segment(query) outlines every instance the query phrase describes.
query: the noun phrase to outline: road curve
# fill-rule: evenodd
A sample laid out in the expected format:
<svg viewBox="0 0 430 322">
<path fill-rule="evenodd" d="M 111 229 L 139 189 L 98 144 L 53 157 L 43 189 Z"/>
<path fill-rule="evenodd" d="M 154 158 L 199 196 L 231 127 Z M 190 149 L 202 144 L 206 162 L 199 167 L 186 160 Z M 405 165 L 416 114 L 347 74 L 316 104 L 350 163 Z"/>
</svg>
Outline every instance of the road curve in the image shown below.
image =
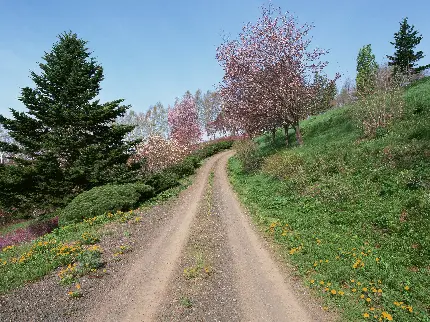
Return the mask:
<svg viewBox="0 0 430 322">
<path fill-rule="evenodd" d="M 181 194 L 171 209 L 172 215 L 169 224 L 155 233 L 149 245 L 130 255 L 136 257 L 121 280 L 86 316 L 86 321 L 317 321 L 328 320 L 322 311 L 316 312 L 303 302 L 303 296 L 298 297 L 284 272 L 276 261 L 238 201 L 228 181 L 226 165 L 233 152 L 227 151 L 210 158 L 199 170 L 193 184 Z M 211 264 L 211 274 L 200 273 L 203 267 L 191 278 L 184 278 L 184 270 L 190 263 L 190 250 L 197 244 L 202 257 Z M 184 293 L 193 301 L 188 303 L 181 300 Z"/>
</svg>

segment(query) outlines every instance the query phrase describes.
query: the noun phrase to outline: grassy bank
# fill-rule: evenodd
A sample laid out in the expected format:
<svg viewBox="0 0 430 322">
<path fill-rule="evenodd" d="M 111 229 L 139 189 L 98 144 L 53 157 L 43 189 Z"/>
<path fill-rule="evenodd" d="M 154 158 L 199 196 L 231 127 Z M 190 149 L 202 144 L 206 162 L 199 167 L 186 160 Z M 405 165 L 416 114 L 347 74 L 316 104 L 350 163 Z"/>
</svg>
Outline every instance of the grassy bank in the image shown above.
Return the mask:
<svg viewBox="0 0 430 322">
<path fill-rule="evenodd" d="M 63 226 L 31 242 L 13 246 L 7 246 L 0 251 L 0 295 L 18 287 L 28 282 L 34 281 L 44 276 L 59 267 L 63 267 L 59 274 L 59 283 L 64 285 L 76 283 L 79 277 L 100 268 L 103 264 L 101 260 L 102 249 L 97 245 L 107 231 L 104 227 L 108 224 L 130 225 L 137 224 L 142 220 L 142 214 L 145 208 L 153 206 L 176 196 L 192 182 L 187 178 L 181 180 L 181 184 L 165 191 L 141 205 L 139 209 L 126 212 L 110 212 L 86 219 L 81 222 Z M 76 296 L 79 292 L 70 295 Z"/>
<path fill-rule="evenodd" d="M 261 225 L 265 225 L 268 233 L 280 244 L 284 253 L 297 268 L 307 285 L 326 300 L 327 309 L 340 307 L 347 321 L 360 320 L 430 321 L 430 191 L 430 82 L 428 78 L 410 87 L 405 93 L 407 108 L 404 116 L 386 129 L 379 131 L 376 138 L 363 138 L 352 117 L 354 106 L 334 110 L 306 121 L 302 124 L 305 146 L 286 149 L 282 147 L 283 137 L 279 132 L 275 145 L 266 137 L 257 138 L 259 149 L 264 158 L 261 169 L 253 174 L 244 173 L 239 161 L 234 158 L 230 160 L 229 167 L 231 181 L 243 202 Z"/>
</svg>

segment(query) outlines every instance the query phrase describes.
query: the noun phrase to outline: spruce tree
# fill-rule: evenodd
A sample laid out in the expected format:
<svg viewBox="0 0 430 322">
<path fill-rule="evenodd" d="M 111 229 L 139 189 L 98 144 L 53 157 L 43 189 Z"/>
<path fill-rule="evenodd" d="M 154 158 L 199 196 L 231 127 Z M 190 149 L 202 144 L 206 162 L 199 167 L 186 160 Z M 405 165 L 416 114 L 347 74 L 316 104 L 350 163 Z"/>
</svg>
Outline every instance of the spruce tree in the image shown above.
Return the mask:
<svg viewBox="0 0 430 322">
<path fill-rule="evenodd" d="M 129 106 L 121 105 L 122 99 L 101 104 L 97 97 L 101 89 L 100 84 L 104 78 L 103 69 L 86 46 L 87 42 L 78 38 L 76 34 L 69 32 L 58 35 L 58 41 L 53 46 L 51 51 L 41 58 L 45 61 L 39 64 L 42 73 L 31 72 L 31 78 L 35 84 L 34 88 L 26 87 L 22 89 L 20 100 L 28 110 L 22 113 L 11 108 L 12 119 L 0 115 L 0 122 L 13 138 L 13 143 L 1 143 L 0 150 L 15 152 L 13 171 L 18 181 L 25 182 L 26 186 L 17 193 L 22 195 L 20 199 L 36 204 L 47 200 L 55 204 L 63 199 L 94 186 L 117 180 L 126 173 L 126 165 L 130 149 L 134 142 L 125 143 L 124 136 L 133 130 L 133 126 L 115 124 L 116 118 L 124 115 Z M 3 186 L 17 183 L 2 180 Z M 4 205 L 6 196 L 2 195 L 0 200 Z"/>
<path fill-rule="evenodd" d="M 408 24 L 408 18 L 404 18 L 400 24 L 400 30 L 394 34 L 394 42 L 389 43 L 395 46 L 395 52 L 393 56 L 387 55 L 389 66 L 394 66 L 395 72 L 399 71 L 403 73 L 410 72 L 416 73 L 426 69 L 430 67 L 430 64 L 424 66 L 416 67 L 417 62 L 422 59 L 424 55 L 422 51 L 414 52 L 414 48 L 420 43 L 422 39 L 422 35 L 419 35 L 417 30 L 414 30 L 415 27 Z"/>
</svg>

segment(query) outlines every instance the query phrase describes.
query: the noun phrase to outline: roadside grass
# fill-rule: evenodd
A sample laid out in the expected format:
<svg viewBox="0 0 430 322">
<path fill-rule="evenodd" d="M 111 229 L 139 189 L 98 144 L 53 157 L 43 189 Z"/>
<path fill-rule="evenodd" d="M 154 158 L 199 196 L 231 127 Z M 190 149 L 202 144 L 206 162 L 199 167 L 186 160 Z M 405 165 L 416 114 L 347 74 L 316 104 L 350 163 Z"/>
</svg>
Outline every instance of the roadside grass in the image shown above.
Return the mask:
<svg viewBox="0 0 430 322">
<path fill-rule="evenodd" d="M 256 220 L 281 247 L 282 251 L 297 268 L 308 286 L 322 296 L 328 307 L 341 307 L 344 320 L 353 321 L 361 320 L 430 321 L 430 95 L 430 79 L 409 87 L 405 93 L 407 108 L 404 118 L 377 132 L 376 138 L 362 138 L 361 133 L 351 117 L 353 106 L 330 111 L 302 122 L 305 146 L 285 149 L 281 132 L 277 132 L 276 145 L 272 144 L 265 136 L 256 139 L 265 158 L 261 170 L 252 174 L 243 172 L 239 161 L 235 157 L 229 160 L 230 179 L 241 200 Z"/>
<path fill-rule="evenodd" d="M 142 219 L 141 214 L 143 210 L 165 202 L 176 196 L 192 182 L 190 178 L 180 179 L 180 185 L 165 191 L 153 198 L 143 203 L 138 210 L 123 212 L 107 213 L 55 229 L 50 233 L 38 238 L 31 242 L 13 246 L 8 246 L 0 250 L 0 296 L 28 282 L 35 281 L 61 267 L 58 273 L 59 283 L 63 285 L 78 283 L 79 277 L 94 271 L 102 267 L 101 255 L 103 251 L 97 243 L 108 233 L 105 228 L 106 224 L 113 223 L 123 224 L 130 223 L 139 223 Z M 78 297 L 83 294 L 80 288 L 69 292 L 70 297 Z M 119 248 L 115 254 L 119 255 L 129 251 L 129 247 L 125 246 Z M 111 260 L 116 260 L 116 256 Z"/>
</svg>

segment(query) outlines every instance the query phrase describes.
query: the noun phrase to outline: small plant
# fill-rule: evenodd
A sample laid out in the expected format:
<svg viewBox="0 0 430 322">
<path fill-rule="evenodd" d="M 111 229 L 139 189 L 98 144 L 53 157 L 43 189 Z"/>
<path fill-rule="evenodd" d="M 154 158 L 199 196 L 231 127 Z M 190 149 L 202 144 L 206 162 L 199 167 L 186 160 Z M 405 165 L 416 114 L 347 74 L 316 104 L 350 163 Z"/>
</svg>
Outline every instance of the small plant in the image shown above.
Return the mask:
<svg viewBox="0 0 430 322">
<path fill-rule="evenodd" d="M 75 283 L 77 280 L 77 263 L 73 263 L 75 264 L 70 264 L 65 268 L 60 270 L 59 274 L 58 272 L 58 276 L 60 279 L 60 284 L 63 285 L 69 285 Z"/>
<path fill-rule="evenodd" d="M 92 270 L 96 269 L 102 266 L 101 255 L 101 250 L 99 246 L 95 245 L 91 246 L 84 251 L 78 254 L 76 258 L 78 262 L 77 271 L 79 275 L 84 275 Z"/>
<path fill-rule="evenodd" d="M 213 271 L 212 267 L 205 262 L 204 257 L 202 252 L 197 252 L 194 257 L 195 259 L 195 265 L 188 267 L 184 268 L 183 274 L 186 279 L 191 279 L 196 278 L 202 275 L 203 273 L 203 277 L 206 276 L 212 275 Z"/>
<path fill-rule="evenodd" d="M 118 247 L 117 247 L 114 252 L 113 255 L 114 258 L 118 260 L 119 258 L 119 256 L 132 251 L 132 248 L 128 245 L 122 245 Z"/>
<path fill-rule="evenodd" d="M 191 308 L 192 306 L 192 302 L 190 298 L 188 297 L 181 297 L 180 299 L 180 303 L 183 307 L 187 308 Z"/>
<path fill-rule="evenodd" d="M 192 266 L 184 269 L 183 274 L 186 279 L 192 279 L 198 277 L 200 273 L 201 269 L 199 266 Z"/>
<path fill-rule="evenodd" d="M 82 239 L 81 240 L 82 244 L 87 245 L 91 245 L 97 243 L 99 241 L 99 237 L 95 235 L 88 232 L 84 232 L 81 236 Z"/>
<path fill-rule="evenodd" d="M 82 297 L 83 293 L 82 295 L 81 287 L 80 283 L 76 283 L 75 285 L 75 289 L 68 292 L 69 297 L 74 298 L 78 298 Z"/>
</svg>

